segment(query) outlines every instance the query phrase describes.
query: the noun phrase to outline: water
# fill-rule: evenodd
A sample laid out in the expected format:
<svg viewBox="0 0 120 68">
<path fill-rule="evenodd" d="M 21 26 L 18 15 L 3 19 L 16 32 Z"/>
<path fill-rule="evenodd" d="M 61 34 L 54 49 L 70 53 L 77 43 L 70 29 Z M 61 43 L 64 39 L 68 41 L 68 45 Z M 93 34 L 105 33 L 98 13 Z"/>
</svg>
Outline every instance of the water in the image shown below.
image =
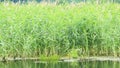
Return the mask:
<svg viewBox="0 0 120 68">
<path fill-rule="evenodd" d="M 111 61 L 86 61 L 72 62 L 44 62 L 46 61 L 42 62 L 38 62 L 29 60 L 25 61 L 15 61 L 5 62 L 7 63 L 0 62 L 0 68 L 120 68 L 120 62 L 114 61 L 115 62 Z"/>
</svg>

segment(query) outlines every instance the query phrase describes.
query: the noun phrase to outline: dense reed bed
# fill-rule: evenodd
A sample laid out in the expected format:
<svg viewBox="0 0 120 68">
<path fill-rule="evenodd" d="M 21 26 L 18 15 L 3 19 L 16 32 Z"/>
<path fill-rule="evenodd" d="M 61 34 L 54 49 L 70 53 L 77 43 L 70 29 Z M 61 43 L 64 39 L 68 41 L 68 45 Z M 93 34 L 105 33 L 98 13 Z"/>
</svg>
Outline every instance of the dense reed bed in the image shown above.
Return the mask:
<svg viewBox="0 0 120 68">
<path fill-rule="evenodd" d="M 80 56 L 119 56 L 120 54 L 120 5 L 118 4 L 84 4 L 80 3 L 76 4 L 61 5 L 49 4 L 39 4 L 35 3 L 23 4 L 19 5 L 21 4 L 0 3 L 0 55 L 3 56 L 31 56 L 31 57 L 43 55 L 47 56 L 52 55 L 58 55 L 63 56 L 68 55 L 71 51 L 74 52 L 78 52 L 76 53 Z M 73 51 L 73 50 L 77 50 L 78 51 Z"/>
</svg>

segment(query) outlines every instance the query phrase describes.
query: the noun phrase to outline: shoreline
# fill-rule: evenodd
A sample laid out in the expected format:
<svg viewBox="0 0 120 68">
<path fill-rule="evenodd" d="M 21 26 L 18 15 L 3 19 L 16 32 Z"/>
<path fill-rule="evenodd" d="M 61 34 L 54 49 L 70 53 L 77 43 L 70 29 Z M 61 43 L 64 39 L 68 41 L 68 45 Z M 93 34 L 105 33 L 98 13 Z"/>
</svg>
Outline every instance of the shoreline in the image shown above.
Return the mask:
<svg viewBox="0 0 120 68">
<path fill-rule="evenodd" d="M 64 57 L 66 58 L 63 57 L 58 60 L 58 61 L 69 62 L 83 61 L 116 61 L 120 62 L 120 57 L 116 57 L 108 56 L 101 56 L 99 57 L 84 57 L 74 58 Z M 29 60 L 40 61 L 40 58 L 38 57 L 32 58 L 34 57 L 26 58 L 16 58 L 18 57 L 14 58 L 16 59 L 9 57 L 5 59 L 7 60 L 5 61 L 24 61 Z M 4 59 L 0 58 L 0 62 L 3 62 L 3 60 Z M 42 61 L 42 60 L 41 59 L 41 61 Z M 46 59 L 46 61 L 47 61 L 47 60 Z M 51 59 L 51 61 L 52 61 L 52 60 Z"/>
</svg>

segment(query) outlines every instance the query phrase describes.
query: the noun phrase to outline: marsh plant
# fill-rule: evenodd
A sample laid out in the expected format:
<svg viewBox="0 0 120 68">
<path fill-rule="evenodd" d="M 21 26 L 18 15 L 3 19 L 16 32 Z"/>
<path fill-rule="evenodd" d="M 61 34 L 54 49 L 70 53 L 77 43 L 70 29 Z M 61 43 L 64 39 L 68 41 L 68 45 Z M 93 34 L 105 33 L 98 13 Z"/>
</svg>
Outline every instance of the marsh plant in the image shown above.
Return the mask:
<svg viewBox="0 0 120 68">
<path fill-rule="evenodd" d="M 59 61 L 60 60 L 60 56 L 56 55 L 52 55 L 48 56 L 44 55 L 41 55 L 40 58 L 41 61 Z"/>
<path fill-rule="evenodd" d="M 80 54 L 87 56 L 98 55 L 104 55 L 119 56 L 120 54 L 120 42 L 119 44 L 120 38 L 120 12 L 119 14 L 120 9 L 120 5 L 118 4 L 82 4 L 80 3 L 72 5 L 71 4 L 65 5 L 39 4 L 35 3 L 21 4 L 23 5 L 11 3 L 6 4 L 4 3 L 0 3 L 0 55 L 3 56 L 15 56 L 13 55 L 20 56 L 40 56 L 45 54 L 46 56 L 49 55 L 54 55 L 54 54 L 63 56 L 68 54 L 68 51 L 73 50 L 70 52 L 74 58 L 78 56 L 76 50 L 76 48 L 82 50 Z"/>
</svg>

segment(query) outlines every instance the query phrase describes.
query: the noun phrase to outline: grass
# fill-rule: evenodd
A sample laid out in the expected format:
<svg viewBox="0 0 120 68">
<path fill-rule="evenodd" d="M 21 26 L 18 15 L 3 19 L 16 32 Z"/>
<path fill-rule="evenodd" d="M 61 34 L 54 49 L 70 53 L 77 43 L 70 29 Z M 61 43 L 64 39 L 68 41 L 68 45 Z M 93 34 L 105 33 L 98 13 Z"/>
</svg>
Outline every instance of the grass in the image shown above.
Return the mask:
<svg viewBox="0 0 120 68">
<path fill-rule="evenodd" d="M 21 4 L 4 3 L 0 3 L 0 56 L 18 56 L 31 57 L 45 55 L 47 56 L 52 55 L 56 55 L 65 56 L 69 53 L 71 49 L 80 49 L 80 50 L 79 54 L 83 56 L 120 56 L 120 42 L 119 44 L 120 38 L 120 12 L 119 14 L 120 9 L 119 4 L 80 4 L 82 3 L 74 4 L 58 5 L 52 4 L 39 4 L 35 3 Z"/>
<path fill-rule="evenodd" d="M 41 55 L 40 58 L 41 61 L 59 61 L 60 60 L 60 56 L 56 55 L 47 56 L 45 55 Z"/>
</svg>

